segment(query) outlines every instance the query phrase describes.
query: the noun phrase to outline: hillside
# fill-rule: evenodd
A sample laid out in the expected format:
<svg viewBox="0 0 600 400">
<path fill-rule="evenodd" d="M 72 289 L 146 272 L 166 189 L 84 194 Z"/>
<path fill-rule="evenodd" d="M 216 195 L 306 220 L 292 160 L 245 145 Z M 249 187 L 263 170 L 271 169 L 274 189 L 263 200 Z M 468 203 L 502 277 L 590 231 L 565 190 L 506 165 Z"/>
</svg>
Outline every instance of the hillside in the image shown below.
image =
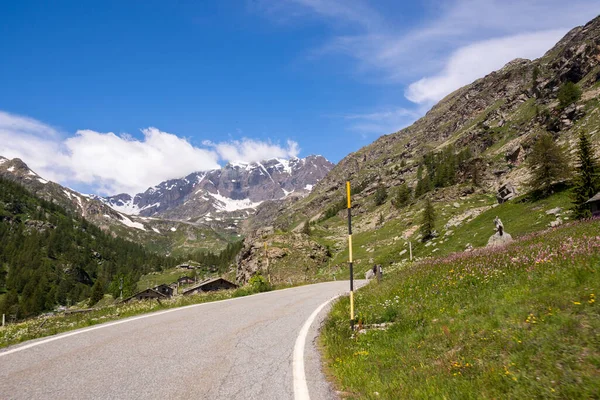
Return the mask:
<svg viewBox="0 0 600 400">
<path fill-rule="evenodd" d="M 415 244 L 417 257 L 427 257 L 446 248 L 456 251 L 484 245 L 493 231 L 493 216 L 510 205 L 497 207 L 496 193 L 503 184 L 510 183 L 520 194 L 529 192 L 530 171 L 526 162 L 536 139 L 542 133 L 550 133 L 557 143 L 567 149 L 570 163 L 574 164 L 574 153 L 579 131 L 589 134 L 594 142 L 598 142 L 600 123 L 600 16 L 584 26 L 575 28 L 538 60 L 514 60 L 501 69 L 450 94 L 413 125 L 393 134 L 384 136 L 340 161 L 306 198 L 279 208 L 267 203 L 257 209 L 257 214 L 265 217 L 253 223 L 253 229 L 271 228 L 275 235 L 264 234 L 245 244 L 248 248 L 265 243 L 283 242 L 276 235 L 296 235 L 306 221 L 311 221 L 311 235 L 306 237 L 310 247 L 317 244 L 331 249 L 331 257 L 319 268 L 322 273 L 332 275 L 343 265 L 347 252 L 344 201 L 344 185 L 349 176 L 353 189 L 353 209 L 356 265 L 361 273 L 377 262 L 389 264 L 403 260 L 408 240 Z M 502 215 L 508 232 L 523 235 L 532 229 L 541 230 L 556 217 L 545 214 L 546 206 L 536 204 L 534 199 L 524 198 L 520 203 L 529 205 L 520 211 L 534 213 L 525 215 L 518 212 L 518 206 Z M 418 232 L 424 203 L 427 198 L 431 199 L 437 212 L 436 230 L 439 237 L 432 242 L 422 244 Z M 567 84 L 575 84 L 582 95 L 568 104 L 559 101 L 559 94 Z M 563 208 L 562 220 L 569 218 L 570 196 L 566 192 L 556 198 L 552 206 Z M 401 205 L 396 200 L 400 187 L 409 191 L 408 199 Z M 246 252 L 250 259 L 240 259 L 240 266 L 256 265 L 251 252 Z M 312 261 L 305 258 L 297 261 L 298 271 L 310 266 Z M 385 197 L 381 203 L 376 201 L 377 189 Z M 472 219 L 487 212 L 485 221 Z M 269 267 L 277 270 L 276 259 Z"/>
<path fill-rule="evenodd" d="M 135 284 L 142 274 L 176 265 L 178 260 L 160 256 L 150 252 L 139 245 L 119 238 L 115 238 L 81 217 L 75 217 L 60 206 L 32 195 L 19 184 L 0 178 L 0 294 L 0 313 L 6 313 L 9 320 L 24 318 L 54 309 L 58 306 L 68 306 L 87 299 L 91 296 L 93 284 L 99 286 L 102 292 L 114 290 L 117 280 L 122 277 L 127 284 Z"/>
<path fill-rule="evenodd" d="M 599 376 L 600 343 L 598 339 L 600 317 L 596 299 L 600 285 L 600 221 L 570 223 L 565 226 L 528 235 L 511 245 L 399 265 L 396 270 L 387 273 L 381 285 L 374 282 L 356 293 L 355 302 L 359 332 L 351 332 L 349 324 L 349 302 L 346 297 L 336 303 L 324 328 L 322 337 L 328 368 L 344 398 L 383 399 L 477 398 L 482 399 L 517 398 L 596 398 L 600 395 Z"/>
<path fill-rule="evenodd" d="M 95 196 L 82 194 L 71 189 L 45 179 L 32 170 L 20 159 L 9 160 L 0 156 L 0 176 L 20 184 L 33 194 L 49 202 L 59 205 L 73 215 L 82 217 L 106 232 L 110 232 L 122 238 L 142 244 L 151 250 L 159 253 L 180 255 L 200 249 L 211 251 L 219 251 L 225 248 L 227 244 L 238 239 L 238 235 L 234 232 L 222 229 L 216 230 L 206 224 L 147 217 L 132 216 L 120 211 L 115 210 L 101 201 Z"/>
</svg>

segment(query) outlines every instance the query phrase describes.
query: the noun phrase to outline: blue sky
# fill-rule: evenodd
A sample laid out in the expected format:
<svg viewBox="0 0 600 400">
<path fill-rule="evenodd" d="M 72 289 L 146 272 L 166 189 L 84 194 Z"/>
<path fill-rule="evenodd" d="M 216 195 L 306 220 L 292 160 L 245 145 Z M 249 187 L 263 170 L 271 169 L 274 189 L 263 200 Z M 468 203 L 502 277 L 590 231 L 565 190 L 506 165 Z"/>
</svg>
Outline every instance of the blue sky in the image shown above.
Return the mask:
<svg viewBox="0 0 600 400">
<path fill-rule="evenodd" d="M 392 133 L 413 122 L 446 94 L 496 69 L 515 57 L 538 58 L 570 29 L 597 16 L 600 0 L 544 1 L 453 0 L 420 2 L 344 0 L 222 0 L 218 1 L 54 1 L 0 1 L 0 156 L 21 158 L 42 175 L 81 190 L 105 194 L 140 191 L 163 180 L 234 161 L 321 154 L 335 162 L 386 133 Z"/>
</svg>

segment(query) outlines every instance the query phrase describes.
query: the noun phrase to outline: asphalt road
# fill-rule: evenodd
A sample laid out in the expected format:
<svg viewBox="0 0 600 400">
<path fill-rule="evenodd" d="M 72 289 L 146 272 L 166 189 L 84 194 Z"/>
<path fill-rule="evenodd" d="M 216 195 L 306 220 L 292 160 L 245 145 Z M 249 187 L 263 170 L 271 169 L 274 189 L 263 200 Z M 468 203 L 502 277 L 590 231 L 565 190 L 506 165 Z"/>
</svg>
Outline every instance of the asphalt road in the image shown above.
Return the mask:
<svg viewBox="0 0 600 400">
<path fill-rule="evenodd" d="M 322 304 L 334 296 L 345 293 L 349 286 L 347 281 L 338 281 L 294 288 L 241 298 L 171 310 L 113 325 L 107 324 L 56 336 L 58 340 L 41 339 L 10 347 L 0 353 L 0 399 L 286 399 L 294 399 L 293 353 L 298 334 L 311 314 Z M 311 400 L 322 400 L 336 398 L 321 371 L 319 356 L 314 345 L 318 326 L 326 314 L 327 306 L 317 317 L 309 330 L 303 355 L 306 379 Z"/>
</svg>

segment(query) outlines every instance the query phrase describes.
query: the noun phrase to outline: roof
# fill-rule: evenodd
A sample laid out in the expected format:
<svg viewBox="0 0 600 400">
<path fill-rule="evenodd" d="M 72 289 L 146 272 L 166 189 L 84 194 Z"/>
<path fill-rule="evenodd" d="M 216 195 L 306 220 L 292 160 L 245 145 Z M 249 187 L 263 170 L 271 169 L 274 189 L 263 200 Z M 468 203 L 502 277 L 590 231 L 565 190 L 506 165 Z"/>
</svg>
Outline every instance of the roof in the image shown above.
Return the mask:
<svg viewBox="0 0 600 400">
<path fill-rule="evenodd" d="M 586 202 L 587 203 L 595 202 L 596 201 L 600 201 L 600 192 L 598 193 Z"/>
<path fill-rule="evenodd" d="M 165 295 L 153 289 L 145 289 L 133 295 L 128 298 L 125 299 L 121 302 L 126 302 L 134 298 L 143 293 L 148 292 L 153 292 L 159 296 L 162 297 L 166 297 Z"/>
<path fill-rule="evenodd" d="M 237 287 L 238 285 L 225 279 L 221 277 L 216 277 L 218 278 L 213 278 L 207 279 L 203 281 L 198 284 L 191 287 L 184 291 L 183 294 L 196 290 L 210 283 L 212 283 L 221 280 L 226 282 Z"/>
</svg>

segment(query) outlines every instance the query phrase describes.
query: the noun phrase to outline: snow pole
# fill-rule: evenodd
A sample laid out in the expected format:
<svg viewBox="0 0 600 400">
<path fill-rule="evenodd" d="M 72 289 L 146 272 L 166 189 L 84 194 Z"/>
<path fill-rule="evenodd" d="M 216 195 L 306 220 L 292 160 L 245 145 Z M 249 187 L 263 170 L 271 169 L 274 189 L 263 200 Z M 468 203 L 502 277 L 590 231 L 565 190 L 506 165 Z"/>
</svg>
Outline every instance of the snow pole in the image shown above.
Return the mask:
<svg viewBox="0 0 600 400">
<path fill-rule="evenodd" d="M 346 181 L 347 203 L 348 229 L 348 237 L 349 259 L 350 283 L 350 319 L 351 329 L 354 330 L 354 302 L 353 291 L 354 287 L 353 282 L 353 265 L 352 242 L 352 237 L 351 214 L 351 190 L 350 181 Z"/>
</svg>

